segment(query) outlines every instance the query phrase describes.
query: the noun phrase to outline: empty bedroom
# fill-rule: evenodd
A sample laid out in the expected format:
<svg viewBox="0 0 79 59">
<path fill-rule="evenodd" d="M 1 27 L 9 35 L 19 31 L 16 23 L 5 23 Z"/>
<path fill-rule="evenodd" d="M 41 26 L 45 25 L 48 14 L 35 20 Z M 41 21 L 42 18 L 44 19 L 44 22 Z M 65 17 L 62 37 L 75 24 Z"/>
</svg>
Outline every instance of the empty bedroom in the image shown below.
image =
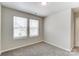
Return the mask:
<svg viewBox="0 0 79 59">
<path fill-rule="evenodd" d="M 79 2 L 0 2 L 0 56 L 79 56 Z"/>
</svg>

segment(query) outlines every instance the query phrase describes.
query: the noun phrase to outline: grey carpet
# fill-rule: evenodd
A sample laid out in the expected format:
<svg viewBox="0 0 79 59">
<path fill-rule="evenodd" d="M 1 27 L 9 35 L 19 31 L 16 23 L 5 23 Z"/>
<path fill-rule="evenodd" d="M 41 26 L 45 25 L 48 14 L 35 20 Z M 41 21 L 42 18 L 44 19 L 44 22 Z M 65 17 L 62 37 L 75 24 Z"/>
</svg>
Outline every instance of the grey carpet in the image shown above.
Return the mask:
<svg viewBox="0 0 79 59">
<path fill-rule="evenodd" d="M 21 48 L 10 51 L 4 53 L 3 52 L 1 56 L 78 56 L 79 54 L 79 53 L 73 53 L 75 52 L 72 53 L 71 51 L 71 53 L 62 49 L 56 47 L 43 42 L 35 44 L 33 44 L 33 45 Z"/>
</svg>

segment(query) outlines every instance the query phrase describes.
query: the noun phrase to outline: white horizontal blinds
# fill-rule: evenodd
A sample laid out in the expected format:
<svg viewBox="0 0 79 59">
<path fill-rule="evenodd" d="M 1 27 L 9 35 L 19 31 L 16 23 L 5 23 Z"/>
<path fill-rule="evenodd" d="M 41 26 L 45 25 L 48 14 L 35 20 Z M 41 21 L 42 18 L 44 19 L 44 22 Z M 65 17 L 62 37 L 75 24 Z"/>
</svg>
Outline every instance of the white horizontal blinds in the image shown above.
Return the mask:
<svg viewBox="0 0 79 59">
<path fill-rule="evenodd" d="M 39 36 L 39 20 L 30 19 L 29 22 L 29 36 L 32 37 Z"/>
<path fill-rule="evenodd" d="M 13 25 L 14 29 L 13 32 L 14 34 L 13 33 L 14 38 L 25 37 L 27 36 L 27 21 L 28 23 L 27 18 L 20 17 L 14 16 L 13 19 L 14 17 L 13 23 L 14 27 Z"/>
</svg>

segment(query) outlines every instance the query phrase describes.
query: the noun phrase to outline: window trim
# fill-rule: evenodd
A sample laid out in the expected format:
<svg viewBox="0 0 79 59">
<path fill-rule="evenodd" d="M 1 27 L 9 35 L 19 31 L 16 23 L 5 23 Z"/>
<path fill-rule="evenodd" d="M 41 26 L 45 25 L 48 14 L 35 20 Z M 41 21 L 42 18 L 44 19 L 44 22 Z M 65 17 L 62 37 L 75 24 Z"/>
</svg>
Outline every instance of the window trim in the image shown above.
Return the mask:
<svg viewBox="0 0 79 59">
<path fill-rule="evenodd" d="M 20 16 L 15 16 L 17 15 L 13 16 L 13 38 L 14 40 L 25 39 L 28 37 L 28 18 Z M 27 21 L 26 25 L 27 25 L 26 31 L 27 31 L 26 35 L 27 33 L 27 36 L 19 37 L 14 37 L 14 17 L 16 17 L 25 18 Z"/>
<path fill-rule="evenodd" d="M 30 36 L 30 24 L 29 25 L 29 31 L 27 32 L 29 32 L 28 36 L 31 38 L 35 38 L 40 36 L 40 23 L 39 19 L 35 19 L 29 18 L 29 23 L 30 23 L 30 19 L 34 20 L 38 20 L 38 27 L 39 25 L 38 30 L 38 36 Z"/>
<path fill-rule="evenodd" d="M 13 31 L 12 29 L 13 33 L 13 39 L 15 40 L 24 39 L 31 38 L 35 38 L 40 36 L 40 20 L 38 19 L 29 18 L 20 16 L 14 15 L 13 18 L 13 23 L 12 21 L 13 25 Z M 16 37 L 15 39 L 14 35 L 14 17 L 17 17 L 26 18 L 27 22 L 26 24 L 27 26 L 26 30 L 27 32 L 27 36 L 20 37 Z M 33 20 L 38 20 L 38 27 L 39 25 L 38 30 L 38 35 L 36 36 L 30 36 L 30 26 L 29 22 L 30 24 L 30 19 Z"/>
</svg>

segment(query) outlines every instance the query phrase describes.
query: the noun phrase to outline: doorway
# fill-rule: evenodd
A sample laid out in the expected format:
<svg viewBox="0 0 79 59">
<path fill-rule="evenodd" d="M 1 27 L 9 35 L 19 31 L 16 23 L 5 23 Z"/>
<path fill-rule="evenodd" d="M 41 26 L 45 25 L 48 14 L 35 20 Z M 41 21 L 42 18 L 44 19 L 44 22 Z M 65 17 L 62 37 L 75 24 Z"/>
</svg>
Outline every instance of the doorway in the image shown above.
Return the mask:
<svg viewBox="0 0 79 59">
<path fill-rule="evenodd" d="M 73 52 L 79 52 L 79 14 L 78 9 L 74 14 L 74 43 Z"/>
<path fill-rule="evenodd" d="M 79 49 L 79 12 L 77 13 L 75 13 L 75 47 L 78 47 Z"/>
</svg>

